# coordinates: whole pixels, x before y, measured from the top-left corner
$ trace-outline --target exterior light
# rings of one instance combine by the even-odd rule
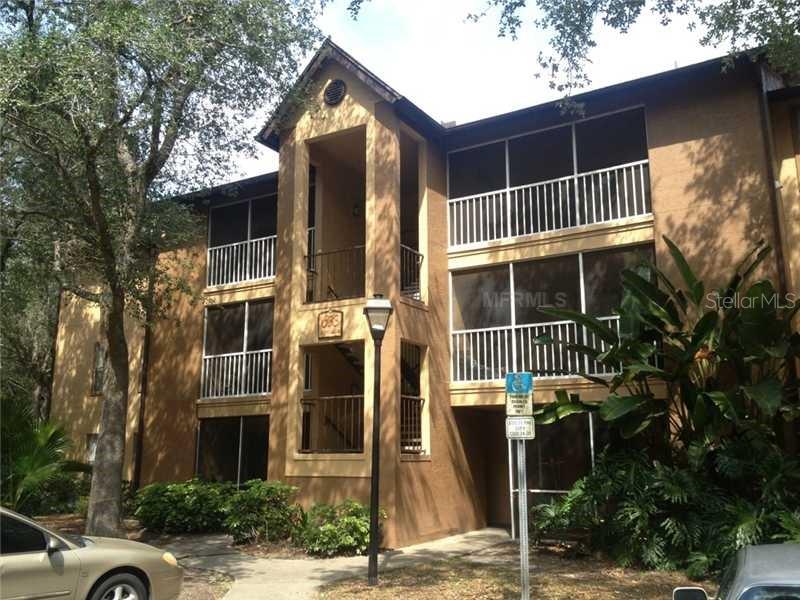
[[[374,298],[368,299],[363,313],[366,315],[373,340],[379,341],[383,339],[390,317],[393,311],[391,302],[380,294],[375,294]]]
[[[371,485],[370,500],[370,530],[368,572],[368,584],[373,586],[378,584],[378,563],[377,559],[378,549],[379,495],[380,439],[381,352],[382,340],[387,329],[390,317],[393,311],[391,302],[380,294],[375,294],[373,298],[368,299],[364,311],[374,344],[373,420],[372,429]]]

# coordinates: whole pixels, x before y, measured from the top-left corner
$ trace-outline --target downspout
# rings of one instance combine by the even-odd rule
[[[788,292],[787,272],[783,244],[783,237],[781,229],[780,204],[781,204],[780,183],[777,177],[775,165],[776,161],[772,131],[771,118],[769,107],[764,69],[764,65],[760,63],[758,67],[759,81],[759,102],[765,151],[766,164],[775,242],[774,248],[778,273],[778,284],[780,296],[785,297]]]

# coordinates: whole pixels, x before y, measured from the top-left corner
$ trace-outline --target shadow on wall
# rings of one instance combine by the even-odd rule
[[[760,239],[764,239],[774,247],[774,231],[766,169],[766,160],[758,117],[753,114],[757,107],[754,100],[735,111],[721,109],[722,116],[709,116],[709,122],[676,128],[659,136],[651,150],[654,163],[661,161],[653,183],[654,212],[656,221],[656,246],[658,263],[680,281],[660,236],[666,235],[676,243],[700,278],[705,280],[707,289],[714,289],[726,283],[736,266]],[[773,259],[761,267],[761,275],[775,280],[777,273]],[[687,131],[692,133],[692,137],[679,135]]]
[[[142,475],[142,485],[155,481],[186,480],[194,475],[196,444],[196,402],[199,397],[203,336],[203,304],[197,298],[181,292],[169,306],[164,317],[152,325],[144,433]],[[200,291],[204,288],[205,266],[205,245],[176,252],[170,272],[185,279],[188,289]],[[169,256],[160,260],[171,260]]]

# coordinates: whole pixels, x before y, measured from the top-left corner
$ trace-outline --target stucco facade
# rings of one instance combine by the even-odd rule
[[[800,223],[798,93],[763,91],[758,65],[742,64],[724,74],[714,62],[586,94],[582,116],[563,114],[553,103],[447,129],[438,124],[328,41],[301,78],[306,100],[298,106],[282,108],[260,138],[280,153],[279,173],[184,198],[219,231],[236,226],[212,214],[238,201],[249,201],[244,242],[216,243],[213,230],[195,246],[159,260],[194,267],[184,276],[196,294],[173,301],[168,314],[150,327],[141,460],[142,482],[182,480],[207,471],[205,454],[217,440],[208,425],[239,416],[239,474],[246,426],[266,424],[263,477],[292,482],[303,505],[354,498],[366,503],[369,495],[374,349],[363,313],[365,298],[381,293],[392,301],[395,311],[383,343],[381,379],[381,505],[388,513],[383,544],[393,547],[509,521],[507,454],[503,428],[503,384],[496,368],[497,335],[517,345],[531,325],[515,316],[514,274],[544,259],[575,257],[580,269],[580,300],[585,306],[584,266],[607,250],[631,248],[651,252],[660,267],[671,268],[663,235],[677,242],[702,277],[716,286],[757,240],[764,239],[782,250],[787,291],[797,290],[800,279]],[[89,393],[93,349],[100,336],[100,311],[66,295],[61,306],[52,412],[80,440],[98,428],[101,397]],[[509,149],[528,133],[571,130],[575,172],[557,179],[558,198],[570,205],[554,226],[520,225],[520,205],[509,208],[510,198],[530,198],[549,182],[512,185]],[[493,267],[508,267],[512,279],[511,325],[456,330],[452,312],[468,299],[456,298],[452,278]],[[584,122],[634,112],[641,115],[645,155],[622,165],[580,170],[578,150]],[[453,155],[505,143],[505,184],[498,190],[454,198]],[[133,473],[133,432],[138,432],[143,328],[131,323],[132,360],[126,475]],[[565,388],[589,400],[602,400],[601,389],[572,374],[547,372],[536,384],[535,402],[549,402],[554,390]],[[235,339],[242,352],[209,352],[216,336],[230,343],[207,312],[221,306],[244,311],[244,333]],[[209,285],[214,258],[244,243],[248,249],[245,275],[219,285]],[[472,233],[483,218],[492,239],[453,244],[454,206],[469,201]],[[342,279],[324,279],[324,258],[347,250],[344,263],[359,279],[353,297],[339,297]],[[260,324],[250,318],[263,300],[270,300],[269,341],[253,350]],[[585,182],[608,188],[597,193],[605,217],[589,219]],[[254,238],[255,206],[270,211],[268,236]],[[322,335],[320,317],[336,313],[342,328],[333,338]],[[233,386],[216,370],[219,362],[250,384]],[[338,103],[325,102],[332,82],[343,82],[346,91]],[[336,447],[318,442],[320,428],[329,428],[340,438]],[[266,257],[269,273],[252,278],[252,263]],[[766,262],[762,274],[779,279],[779,263]],[[535,359],[520,346],[513,354],[518,365]],[[469,357],[461,357],[459,336],[469,336]],[[349,408],[325,414],[320,407],[334,402]],[[404,354],[410,348],[422,358],[411,368]],[[268,383],[251,374],[253,363],[267,373]],[[770,160],[781,189],[772,191]],[[561,199],[562,180],[574,189]],[[484,352],[473,349],[471,340],[483,340]]]

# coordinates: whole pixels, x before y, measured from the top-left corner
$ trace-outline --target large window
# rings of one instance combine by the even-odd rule
[[[453,153],[449,157],[449,197],[455,198],[488,192],[506,187],[505,152],[505,146],[504,142],[500,142]]]
[[[510,284],[508,264],[501,266],[477,270],[456,272],[452,273],[453,301],[453,330],[484,328],[511,324]]]
[[[209,481],[241,483],[253,479],[267,479],[267,467],[269,416],[248,416],[201,419],[198,438],[197,473],[200,478]]]
[[[273,337],[273,301],[269,299],[228,305],[207,307],[206,312],[206,324],[201,391],[201,397],[221,397],[265,394],[271,390],[271,352]]]
[[[618,329],[619,317],[614,315],[622,300],[621,272],[653,260],[653,248],[650,244],[519,262],[499,266],[452,273],[452,375],[454,381],[497,380],[511,370],[532,371],[539,377],[561,376],[585,373],[596,375],[612,374],[610,367],[590,361],[568,347],[573,344],[585,344],[600,348],[602,343],[593,334],[572,321],[545,313],[544,309],[550,307],[586,312],[606,322],[609,328]]]

